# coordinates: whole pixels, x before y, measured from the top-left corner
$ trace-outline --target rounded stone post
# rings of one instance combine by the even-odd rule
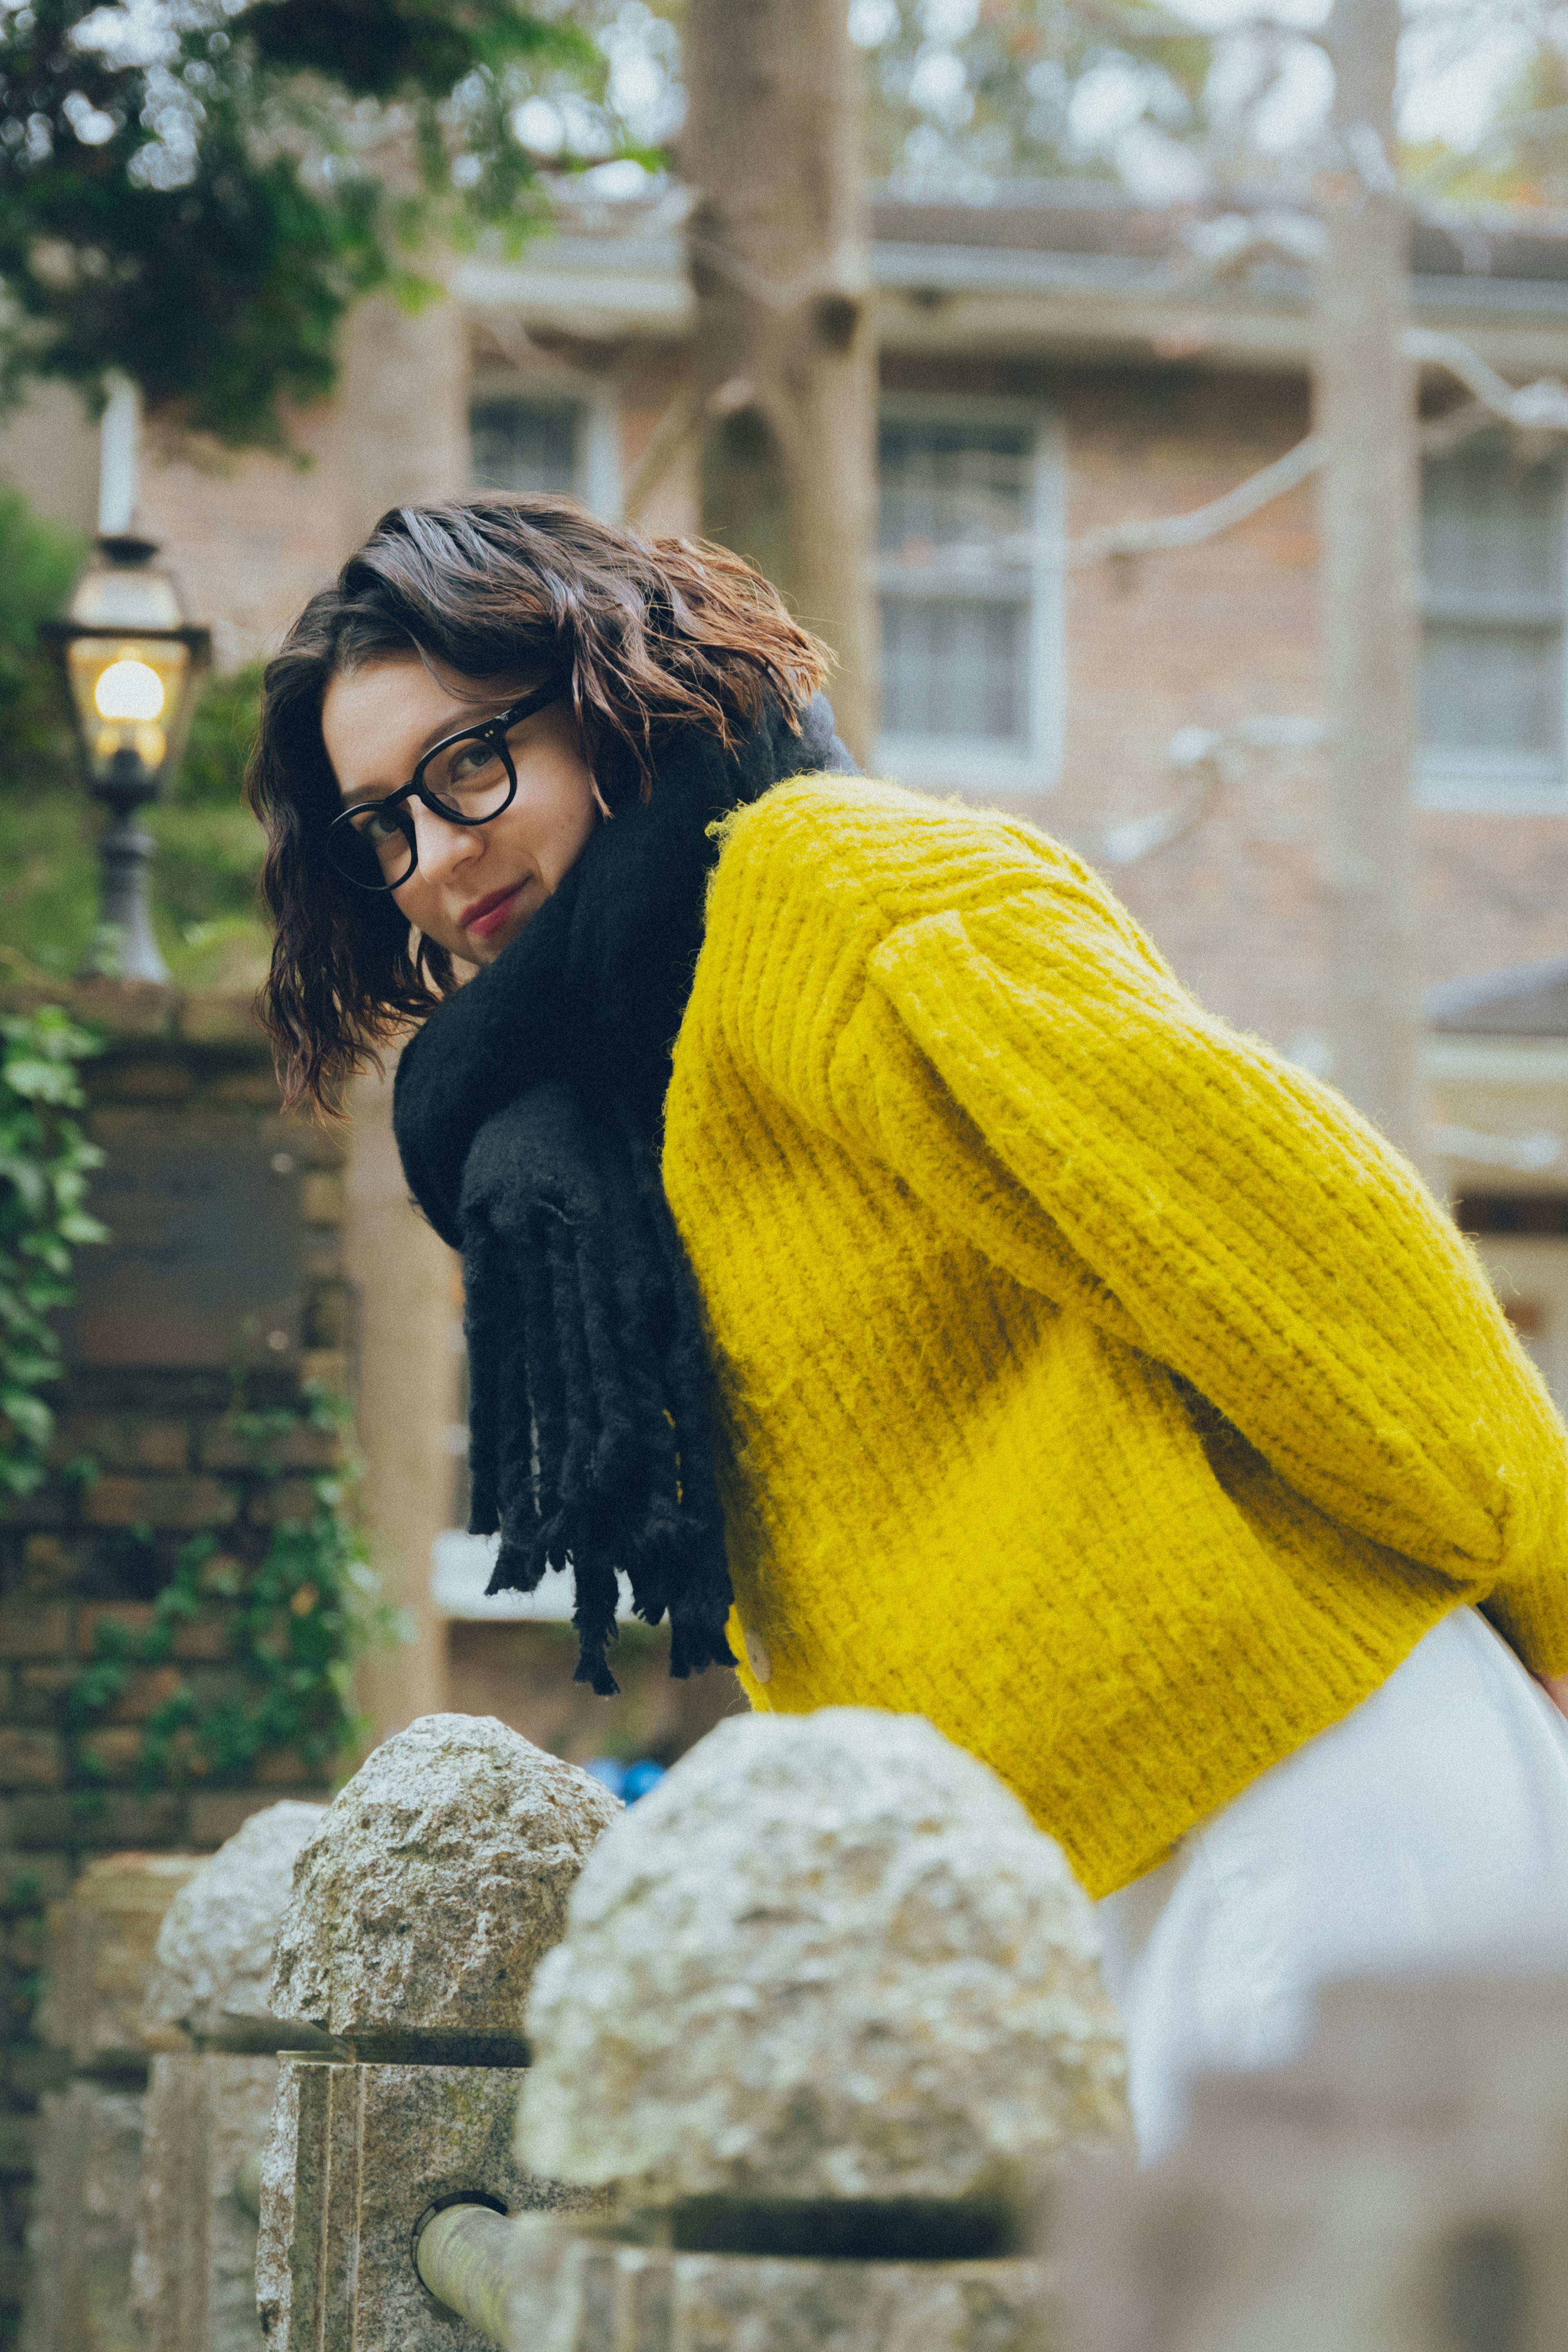
[[[518,2147],[527,2163],[614,2199],[611,2231],[496,2224],[475,2211],[438,2215],[418,2248],[421,2274],[522,2352],[781,2352],[805,2342],[852,2341],[858,2352],[1031,2352],[1050,2336],[1045,2270],[1029,2252],[1037,2208],[1055,2172],[1085,2147],[1131,2144],[1120,2024],[1103,1985],[1093,1911],[1059,1850],[989,1770],[919,1719],[845,1708],[797,1718],[758,1716],[724,1721],[595,1849],[573,1894],[565,1938],[540,1966],[528,2016],[535,2053],[519,2111]]]
[[[507,2212],[593,2210],[602,2199],[538,2178],[512,2149],[517,2087],[528,2054],[525,2014],[536,1968],[564,1929],[569,1895],[593,1843],[623,1809],[595,1780],[540,1750],[492,1717],[426,1717],[377,1748],[340,1794],[299,1853],[277,1947],[271,2007],[332,2037],[341,2055],[285,2058],[262,2178],[257,2294],[269,2352],[403,2352],[440,2326],[443,2352],[480,2352],[486,2339],[465,2325],[441,2321],[414,2272],[411,2251],[423,2219],[459,2200]]]
[[[201,1856],[131,1852],[90,1862],[50,1916],[51,1962],[37,2023],[41,2038],[68,2053],[72,2079],[43,2099],[28,2247],[30,2270],[21,2341],[26,2352],[112,2352],[125,2342],[147,2064],[139,2019],[162,1917],[171,1903],[203,1864]]]
[[[1568,2339],[1568,1981],[1555,1954],[1543,1947],[1462,1967],[1369,1976],[1324,1989],[1310,2044],[1284,2066],[1198,2076],[1183,2139],[1155,2166],[1125,2176],[1068,2182],[1051,2220],[1064,2342],[1081,2352],[1216,2352],[1216,2347],[1269,2347],[1269,2352],[1531,2352]]]
[[[142,2041],[153,2051],[145,2115],[133,2274],[134,2300],[151,2352],[257,2352],[262,2341],[255,2293],[256,2224],[245,2177],[265,2140],[277,2084],[277,2049],[323,2042],[312,2029],[276,2018],[268,2010],[272,1948],[290,1889],[294,1859],[326,1811],[320,1804],[284,1801],[253,1815],[182,1890],[163,1918],[141,2020]]]

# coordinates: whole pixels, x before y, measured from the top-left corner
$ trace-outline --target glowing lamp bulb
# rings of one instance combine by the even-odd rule
[[[94,690],[94,700],[99,715],[110,721],[152,722],[160,717],[165,705],[165,691],[162,680],[150,665],[135,658],[122,657],[110,664],[99,677]]]

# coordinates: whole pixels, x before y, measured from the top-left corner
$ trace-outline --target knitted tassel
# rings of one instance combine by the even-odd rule
[[[509,1108],[489,1122],[474,1147],[465,1192],[474,1533],[503,1535],[488,1591],[534,1591],[549,1567],[572,1569],[580,1656],[575,1676],[606,1696],[618,1689],[606,1655],[615,1638],[619,1568],[629,1577],[635,1612],[651,1624],[671,1615],[673,1674],[682,1677],[712,1663],[733,1663],[724,1631],[732,1598],[711,1455],[706,1350],[699,1299],[665,1203],[652,1150],[622,1117],[595,1117],[567,1087],[540,1087],[523,1116]]]

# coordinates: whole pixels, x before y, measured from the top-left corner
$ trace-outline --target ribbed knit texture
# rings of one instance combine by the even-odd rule
[[[1203,1012],[1097,878],[1026,824],[859,781],[816,778],[783,785],[728,822],[666,1108],[664,1183],[710,1321],[719,1395],[719,1465],[737,1605],[731,1647],[758,1636],[772,1665],[766,1685],[741,1668],[754,1705],[789,1712],[849,1702],[921,1713],[1000,1772],[1099,1895],[1155,1865],[1181,1833],[1372,1692],[1447,1610],[1479,1601],[1535,1670],[1568,1671],[1568,1439],[1472,1255],[1407,1166],[1336,1094]]]

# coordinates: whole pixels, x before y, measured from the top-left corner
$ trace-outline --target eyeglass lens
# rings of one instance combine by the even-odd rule
[[[417,773],[424,793],[439,811],[465,824],[482,824],[505,809],[514,786],[510,760],[496,738],[463,737],[440,748]],[[413,814],[406,801],[391,809],[372,803],[350,813],[347,823],[333,826],[328,837],[335,862],[347,878],[361,887],[396,887],[410,876],[416,861]]]

